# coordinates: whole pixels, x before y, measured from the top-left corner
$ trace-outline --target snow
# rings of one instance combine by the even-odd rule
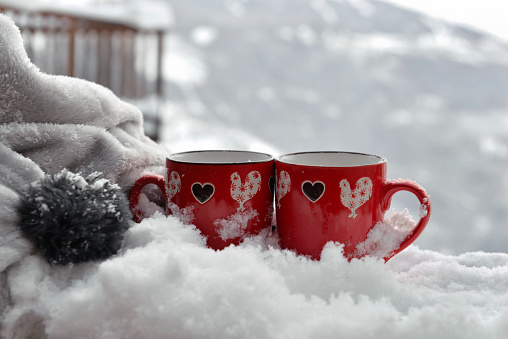
[[[2,5],[13,8],[31,11],[62,13],[74,15],[81,17],[120,23],[147,30],[158,29],[166,30],[173,26],[174,22],[174,18],[171,9],[165,1],[159,0],[127,1],[122,2],[122,6],[118,6],[118,3],[113,1],[89,0],[39,0],[35,1],[31,0],[2,0]]]
[[[233,239],[244,236],[250,221],[258,219],[258,212],[253,209],[245,209],[247,210],[240,211],[228,217],[215,220],[213,223],[216,228],[219,235],[222,240],[226,240]]]
[[[192,211],[170,206],[171,212],[184,220],[160,214],[161,209],[141,195],[141,203],[153,216],[129,228],[122,252],[106,261],[70,266],[51,266],[38,254],[29,255],[10,269],[8,278],[13,306],[4,312],[3,331],[22,331],[21,327],[42,327],[50,338],[405,338],[506,338],[508,331],[508,252],[464,251],[455,255],[428,249],[431,244],[442,240],[457,251],[462,249],[463,237],[498,238],[502,227],[494,226],[490,214],[479,210],[471,225],[456,221],[462,216],[453,211],[454,222],[430,222],[422,237],[428,234],[427,246],[411,245],[385,264],[383,259],[414,225],[406,210],[395,212],[372,230],[360,251],[375,248],[374,255],[348,261],[343,258],[341,244],[326,244],[319,262],[279,248],[277,234],[266,230],[236,246],[217,251],[207,248],[205,240],[192,224]],[[209,105],[196,90],[210,80],[211,69],[206,65],[207,55],[178,35],[177,44],[169,60],[177,69],[168,68],[167,80],[175,82],[183,94],[183,102],[163,102],[163,142],[176,152],[198,149],[244,149],[277,155],[282,152],[261,136],[250,133],[231,104]],[[477,65],[466,51],[447,48],[444,39],[427,48],[424,40],[415,40],[410,49],[392,36],[380,34],[349,42],[342,38],[326,44],[327,48],[343,46],[360,50],[360,55],[421,53],[425,48],[438,50],[431,58],[447,56],[456,61],[464,54],[466,62]],[[470,119],[454,119],[445,130],[453,138],[454,129],[466,130],[479,139],[482,152],[500,159],[506,159],[505,131],[496,114],[487,123],[472,113]],[[441,97],[426,92],[426,96],[411,98],[425,102],[418,107],[427,114],[417,114],[409,108],[389,111],[384,125],[390,134],[399,125],[411,135],[411,124],[429,125],[436,124],[431,118],[440,119]],[[310,104],[324,101],[324,94],[317,90],[295,86],[280,89],[267,80],[256,93],[240,84],[234,97],[257,97],[264,103],[280,104],[280,93],[289,92]],[[454,179],[434,157],[429,149],[417,155],[434,163],[439,172],[423,168],[416,172],[423,183],[434,183],[435,187],[446,182],[438,176],[443,172],[446,178]],[[222,31],[213,26],[203,24],[190,35],[197,47],[207,48],[219,43]],[[436,211],[447,209],[448,202],[457,202],[474,210],[476,202],[468,192],[433,200]],[[316,44],[316,34],[305,25],[299,30],[284,30],[279,33],[287,39],[300,39],[303,44]],[[242,1],[227,1],[228,10],[236,17],[247,16],[248,10]],[[349,115],[349,110],[329,104],[326,111],[331,121]],[[302,116],[292,116],[302,127],[295,136],[316,134]],[[368,1],[350,1],[365,15],[373,15]],[[261,126],[274,135],[267,117],[255,115]],[[396,175],[406,175],[400,158],[393,162]],[[243,228],[230,220],[225,225],[235,232]],[[385,80],[394,75],[384,69],[387,63],[379,76]],[[494,55],[492,63],[506,63],[503,58]],[[326,16],[330,22],[335,18],[330,11]],[[506,186],[508,179],[501,177],[501,184]],[[448,141],[439,139],[439,148]],[[292,139],[280,132],[279,138]],[[427,212],[420,208],[419,218]],[[313,1],[315,6],[325,2]]]
[[[416,223],[409,214],[409,210],[405,209],[401,212],[392,211],[390,217],[376,224],[369,232],[366,239],[357,245],[355,254],[358,258],[366,255],[374,256],[378,258],[388,258],[398,246],[411,232],[416,225]]]
[[[383,0],[386,2],[392,3],[402,7],[418,11],[447,21],[469,26],[475,29],[487,32],[508,41],[508,27],[505,15],[507,8],[507,4],[497,0],[484,0],[480,1],[476,0],[469,1],[455,0],[447,0],[444,2],[440,0]]]
[[[206,247],[205,240],[193,225],[185,225],[175,218],[156,214],[128,230],[123,253],[103,262],[64,267],[51,267],[38,255],[29,256],[10,273],[11,295],[17,306],[6,315],[7,322],[32,308],[41,316],[26,321],[42,321],[50,338],[335,338],[339,337],[356,338],[427,338],[431,337],[454,338],[505,338],[508,331],[508,253],[465,253],[458,256],[448,256],[411,246],[385,264],[383,260],[372,257],[349,261],[343,258],[341,245],[330,243],[324,247],[321,261],[314,261],[278,248],[275,236],[267,231],[240,244],[217,252]]]

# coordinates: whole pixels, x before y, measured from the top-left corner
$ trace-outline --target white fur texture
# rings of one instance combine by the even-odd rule
[[[74,78],[44,74],[30,61],[25,51],[20,31],[9,17],[0,14],[0,278],[14,265],[31,251],[31,244],[19,233],[17,209],[20,194],[30,183],[40,178],[46,173],[54,174],[65,168],[72,172],[88,175],[93,172],[102,172],[106,178],[119,185],[126,194],[134,182],[144,171],[162,172],[167,151],[144,135],[142,113],[133,105],[123,102],[108,89],[93,83]],[[4,300],[8,294],[0,291],[0,316],[8,301]],[[4,284],[0,284],[0,289],[5,288]]]

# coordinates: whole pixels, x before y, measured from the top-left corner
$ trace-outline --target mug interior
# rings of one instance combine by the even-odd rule
[[[209,151],[197,151],[177,153],[168,156],[168,160],[182,163],[205,164],[229,164],[252,163],[260,163],[274,160],[272,156],[268,154],[255,152],[245,151],[223,150],[211,150]]]
[[[283,163],[296,165],[311,166],[334,167],[350,167],[372,165],[383,163],[387,161],[384,157],[368,154],[344,152],[303,152],[301,153],[297,153],[282,155],[277,160]]]

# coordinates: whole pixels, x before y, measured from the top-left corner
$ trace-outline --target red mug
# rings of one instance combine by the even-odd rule
[[[238,244],[245,236],[255,234],[265,228],[271,228],[273,216],[273,204],[274,160],[272,156],[262,153],[243,151],[196,151],[172,154],[166,159],[167,177],[154,174],[144,176],[137,180],[132,188],[129,196],[131,209],[137,222],[143,220],[143,215],[138,206],[141,191],[146,184],[156,184],[163,193],[166,206],[166,213],[185,217],[186,221],[191,222],[207,237],[207,245],[214,249],[222,249],[231,244]],[[175,211],[174,206],[178,207]]]
[[[356,253],[356,246],[366,240],[369,231],[382,220],[390,205],[393,194],[403,190],[413,193],[419,200],[426,214],[422,216],[414,229],[399,246],[384,259],[388,260],[414,242],[427,225],[430,217],[431,205],[429,197],[421,186],[409,180],[387,180],[387,160],[382,157],[368,154],[341,152],[307,152],[288,154],[278,157],[275,162],[276,172],[276,193],[275,197],[277,228],[282,248],[293,250],[300,254],[307,255],[314,259],[318,259],[325,244],[330,241],[338,242],[344,245],[344,255],[349,259],[361,256]]]

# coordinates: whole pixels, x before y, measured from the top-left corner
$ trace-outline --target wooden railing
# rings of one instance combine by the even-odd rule
[[[109,88],[121,98],[139,105],[143,111],[145,123],[145,133],[153,139],[158,140],[158,126],[160,118],[160,100],[163,94],[162,64],[164,57],[164,36],[168,31],[160,29],[144,29],[119,23],[81,17],[73,15],[43,11],[29,11],[0,5],[0,11],[12,18],[21,31],[28,56],[43,72],[76,77],[95,82]]]

